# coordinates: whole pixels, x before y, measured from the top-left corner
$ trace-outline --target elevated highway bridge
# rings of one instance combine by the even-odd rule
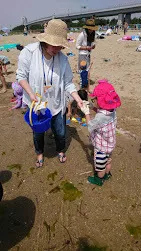
[[[35,24],[42,24],[46,22],[47,22],[53,18],[58,18],[64,20],[64,21],[73,20],[84,18],[89,18],[93,16],[98,17],[99,17],[118,16],[118,20],[119,24],[123,24],[124,17],[129,24],[131,20],[131,14],[136,13],[141,13],[141,3],[135,3],[137,4],[133,4],[118,6],[116,6],[112,8],[101,9],[97,10],[92,10],[77,12],[65,14],[62,14],[54,15],[30,21],[28,23],[29,26]]]

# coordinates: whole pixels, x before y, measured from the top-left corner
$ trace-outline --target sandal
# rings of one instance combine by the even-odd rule
[[[66,156],[63,152],[63,155],[59,153],[58,156],[58,160],[59,158],[60,163],[65,163],[66,159]]]
[[[42,158],[41,160],[37,160],[35,164],[37,168],[43,167],[44,160]]]

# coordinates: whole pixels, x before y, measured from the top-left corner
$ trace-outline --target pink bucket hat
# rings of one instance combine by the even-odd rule
[[[111,110],[116,108],[120,106],[121,104],[121,103],[120,99],[113,86],[108,81],[103,79],[98,81],[99,83],[94,89],[92,94],[90,94],[90,97],[97,98],[97,102],[100,108],[107,110]]]

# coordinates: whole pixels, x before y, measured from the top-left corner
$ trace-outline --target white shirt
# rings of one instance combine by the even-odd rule
[[[83,30],[79,35],[76,41],[76,47],[79,51],[79,54],[82,55],[90,55],[91,51],[90,53],[88,50],[80,50],[81,46],[82,46],[86,47],[87,45],[87,34],[85,30]],[[92,41],[91,46],[95,45],[94,41],[93,43]]]
[[[46,97],[44,91],[44,76],[43,69],[42,52],[39,43],[34,43],[25,47],[21,52],[19,57],[18,66],[16,79],[20,82],[22,80],[27,80],[30,86],[34,93],[39,93],[43,97],[43,101],[48,101],[48,107],[51,111],[52,115],[54,116],[60,112],[61,110],[64,115],[66,108],[66,99],[65,95],[66,91],[70,93],[77,92],[76,88],[72,81],[73,76],[67,57],[60,51],[54,58],[54,68],[52,80],[52,86],[49,91]],[[47,82],[50,81],[50,75],[52,71],[52,62],[49,60],[45,60],[44,65],[44,69]],[[23,100],[30,108],[31,102],[29,95],[24,91]]]

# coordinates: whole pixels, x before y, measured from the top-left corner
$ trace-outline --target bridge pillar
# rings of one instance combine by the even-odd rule
[[[124,14],[118,14],[118,24],[119,26],[123,25],[124,19]]]
[[[131,24],[131,13],[127,13],[125,16],[125,22],[128,22],[126,23]]]

